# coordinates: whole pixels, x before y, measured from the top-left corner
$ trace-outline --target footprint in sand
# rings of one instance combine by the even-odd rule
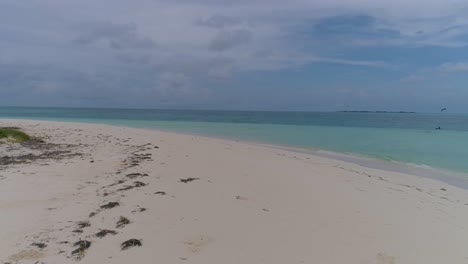
[[[198,235],[198,236],[193,237],[184,241],[183,244],[185,244],[190,251],[195,254],[199,253],[204,246],[205,248],[205,246],[213,241],[213,239],[207,236],[202,235]]]
[[[237,201],[238,200],[246,201],[249,199],[247,197],[241,196],[237,195],[239,196],[236,196]]]
[[[31,250],[33,249],[29,250],[23,250],[18,253],[14,254],[15,255],[10,256],[9,260],[15,262],[17,262],[23,260],[36,260],[44,257],[44,253],[37,250]]]
[[[377,254],[377,264],[396,264],[396,260],[395,257],[387,255],[386,254],[381,252]]]

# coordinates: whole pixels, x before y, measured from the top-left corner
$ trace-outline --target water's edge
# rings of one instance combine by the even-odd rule
[[[426,165],[421,165],[397,161],[380,159],[376,157],[369,156],[365,156],[353,153],[336,152],[317,148],[306,148],[295,146],[291,146],[252,141],[240,140],[235,140],[235,141],[259,146],[299,153],[317,156],[325,158],[355,164],[367,168],[399,173],[412,175],[413,176],[432,179],[454,186],[468,190],[468,173],[436,168]],[[233,139],[224,137],[216,137],[197,134],[176,132],[172,131],[148,128],[151,130],[187,135],[207,137],[233,141]]]
[[[236,138],[232,138],[227,136],[217,136],[191,132],[177,131],[165,128],[160,128],[140,126],[133,126],[126,124],[118,124],[107,122],[93,122],[99,120],[82,120],[78,121],[74,120],[40,119],[16,118],[0,118],[0,121],[13,121],[17,120],[38,121],[45,121],[62,122],[80,124],[98,124],[116,127],[124,127],[172,133],[184,135],[197,136],[226,140],[250,144],[277,149],[290,151],[298,153],[303,153],[340,161],[356,164],[363,167],[406,174],[426,178],[432,179],[465,189],[468,189],[468,173],[431,167],[426,165],[422,166],[417,164],[408,163],[397,161],[380,159],[377,157],[362,155],[354,153],[339,152],[318,148],[306,148],[298,146],[267,142],[263,142],[259,140],[248,140]]]

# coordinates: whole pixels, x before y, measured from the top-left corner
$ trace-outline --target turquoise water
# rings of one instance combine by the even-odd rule
[[[237,112],[215,111],[103,109],[55,108],[30,108],[0,107],[0,118],[18,118],[98,123],[150,128],[220,137],[294,146],[305,148],[315,148],[353,154],[357,154],[381,159],[428,166],[462,172],[468,172],[468,115],[443,113],[437,114],[363,113],[312,113],[290,112]],[[435,130],[440,125],[443,130]]]

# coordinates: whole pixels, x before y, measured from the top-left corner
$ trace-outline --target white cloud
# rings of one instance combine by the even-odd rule
[[[448,63],[445,63],[441,65],[440,65],[438,69],[443,72],[468,72],[468,62],[452,62]]]
[[[400,80],[401,82],[406,83],[412,83],[416,82],[423,81],[426,79],[425,77],[417,74],[411,74],[411,75],[404,77],[401,79]]]
[[[452,76],[450,75],[462,72],[468,72],[468,62],[447,62],[437,66],[431,67],[425,67],[412,74],[411,74],[400,79],[400,82],[405,83],[412,83],[435,80],[447,80],[445,79]]]

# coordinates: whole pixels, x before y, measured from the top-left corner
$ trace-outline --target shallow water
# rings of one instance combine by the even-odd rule
[[[100,123],[149,128],[214,136],[309,148],[316,148],[339,152],[363,155],[389,161],[396,161],[468,173],[468,115],[444,113],[430,114],[382,113],[320,113],[286,112],[256,112],[169,110],[113,109],[55,108],[36,108],[0,107],[0,117]],[[439,125],[443,130],[435,130]]]

